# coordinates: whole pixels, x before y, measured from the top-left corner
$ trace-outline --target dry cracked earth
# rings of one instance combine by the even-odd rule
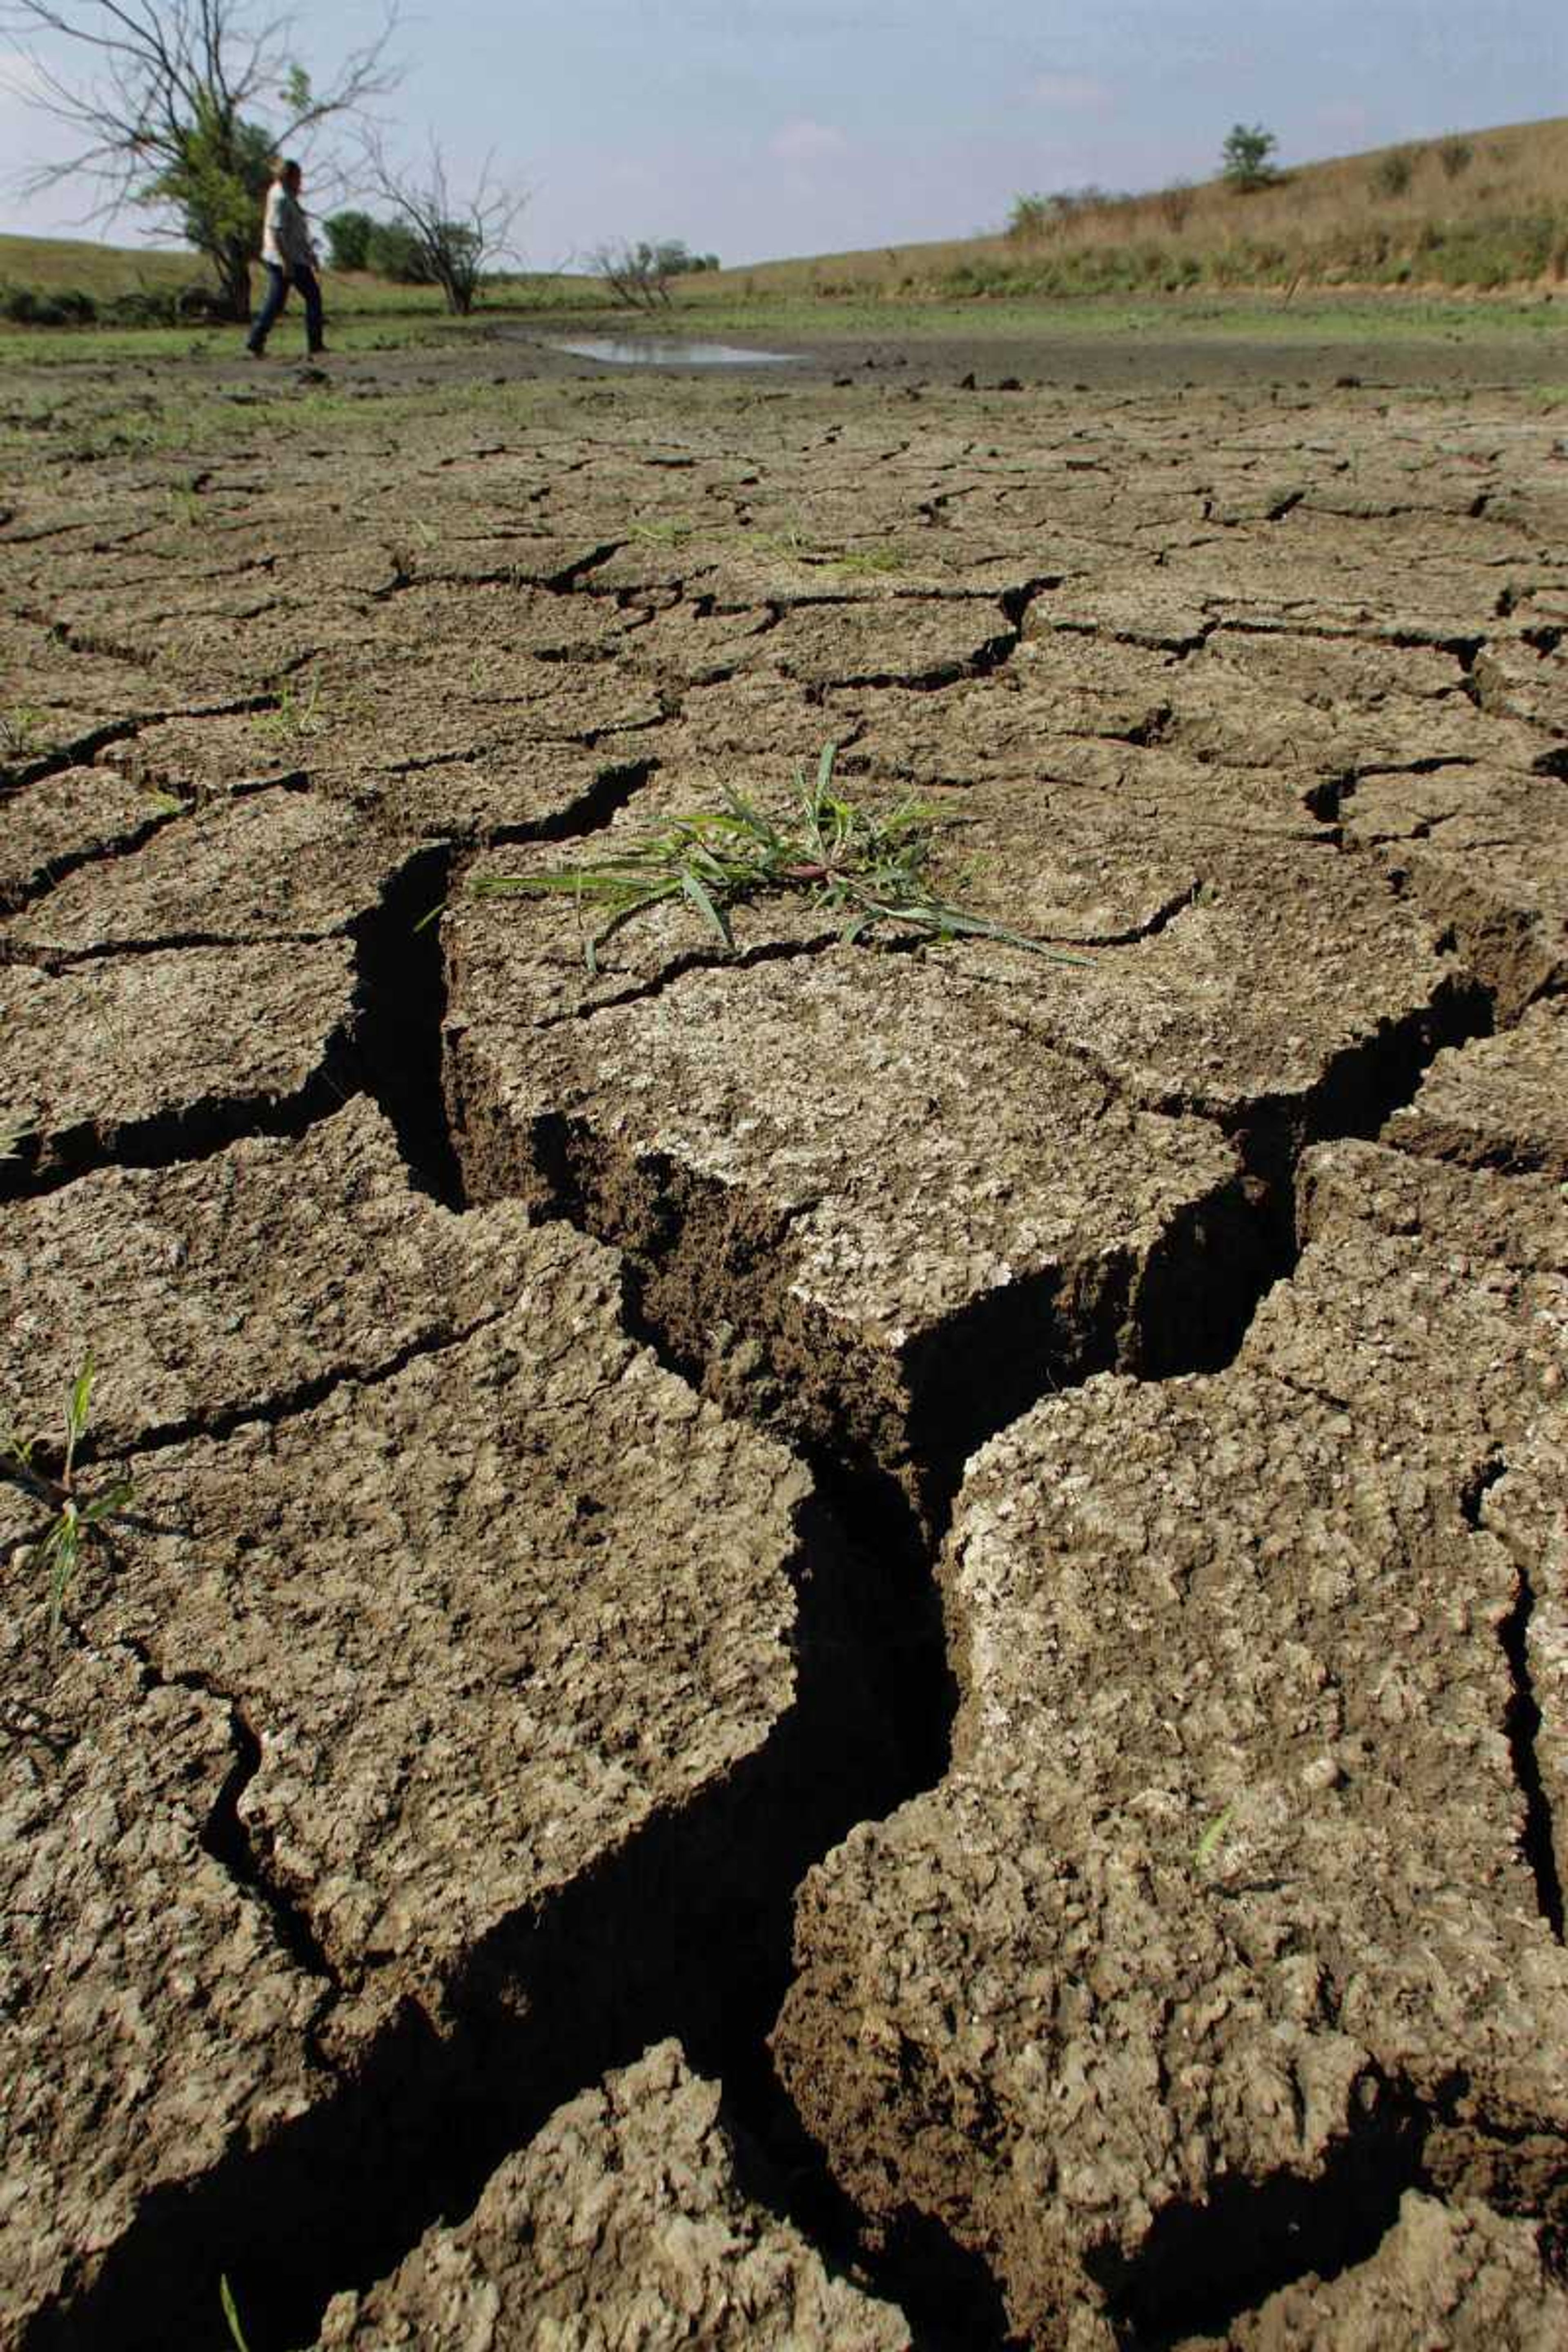
[[[1102,397],[886,380],[490,379],[453,357],[416,386],[370,359],[272,446],[297,393],[279,371],[229,452],[39,438],[0,487],[9,749],[0,803],[1,1402],[56,1472],[63,1401],[89,1351],[97,1371],[79,1491],[132,1481],[51,1617],[37,1501],[2,1485],[0,2346],[19,2352],[224,2344],[223,2280],[251,2347],[1531,2347],[1568,2342],[1568,446],[1526,394],[1140,384]],[[624,929],[589,975],[570,905],[475,894],[473,881],[594,855],[731,784],[773,805],[828,741],[858,799],[930,804],[953,891],[1075,961],[987,940],[845,943],[804,898],[744,908],[731,956],[677,909]]]

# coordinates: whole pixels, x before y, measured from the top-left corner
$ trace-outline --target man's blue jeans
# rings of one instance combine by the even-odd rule
[[[296,265],[287,269],[271,263],[265,263],[268,287],[247,339],[247,348],[259,355],[274,325],[286,302],[290,284],[300,290],[305,304],[308,350],[313,355],[324,347],[323,318],[320,287],[314,271],[305,265]]]

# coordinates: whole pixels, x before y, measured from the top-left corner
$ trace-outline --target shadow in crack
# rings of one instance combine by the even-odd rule
[[[1421,2181],[1424,2121],[1414,2105],[1371,2079],[1363,2086],[1370,2100],[1321,2173],[1313,2179],[1283,2172],[1264,2179],[1229,2179],[1219,2181],[1205,2204],[1173,2204],[1159,2213],[1132,2259],[1112,2252],[1089,2266],[1098,2275],[1117,2329],[1142,2352],[1161,2352],[1191,2335],[1224,2337],[1233,2321],[1279,2290],[1310,2274],[1327,2280],[1370,2257],[1398,2219],[1402,2196]]]
[[[205,2179],[149,2196],[91,2286],[38,2316],[22,2340],[28,2352],[149,2352],[219,2336],[218,2276],[231,2280],[253,2352],[310,2342],[331,2294],[384,2276],[434,2221],[465,2215],[500,2161],[534,2135],[556,2105],[670,2033],[679,2038],[698,2071],[724,2080],[743,2137],[758,2153],[753,2178],[788,2210],[809,2210],[831,2195],[765,2076],[765,2037],[789,1979],[793,1895],[803,1874],[859,1820],[889,1812],[920,1784],[894,1717],[921,1719],[921,1673],[941,1714],[942,1653],[893,1640],[906,1596],[900,1579],[851,1546],[831,1512],[816,1503],[804,1512],[798,1549],[797,1699],[762,1750],[689,1806],[650,1822],[595,1872],[493,1931],[447,1988],[441,2024],[406,2000],[305,2116],[285,2124],[259,2148],[238,2146]]]

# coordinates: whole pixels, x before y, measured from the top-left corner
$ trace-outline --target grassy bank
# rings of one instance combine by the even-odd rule
[[[1480,291],[1568,282],[1568,118],[1388,148],[1285,171],[1273,182],[1244,194],[1225,181],[1025,209],[1017,233],[833,255],[705,276],[682,290],[689,300],[805,299],[1041,299],[1292,286]]]

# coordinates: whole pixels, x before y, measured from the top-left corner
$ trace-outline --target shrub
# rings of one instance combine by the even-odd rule
[[[1447,179],[1452,182],[1460,177],[1468,168],[1475,156],[1475,149],[1471,141],[1458,134],[1448,134],[1438,142],[1436,151],[1441,167]]]
[[[1270,159],[1279,143],[1276,135],[1258,123],[1250,126],[1236,123],[1223,142],[1221,162],[1223,177],[1239,193],[1249,193],[1271,184],[1279,176]]]
[[[177,320],[180,324],[213,325],[229,322],[229,314],[226,299],[219,290],[207,284],[197,282],[183,288],[176,298]]]
[[[1160,215],[1166,226],[1173,232],[1179,232],[1185,225],[1191,215],[1195,200],[1195,192],[1188,183],[1177,182],[1160,192],[1156,199]]]
[[[1371,183],[1375,194],[1388,198],[1396,198],[1407,193],[1411,185],[1419,152],[1409,148],[1395,148],[1387,151],[1375,161],[1371,169]]]
[[[323,225],[327,240],[329,264],[336,271],[364,271],[370,267],[369,257],[370,245],[377,226],[372,215],[361,210],[349,209],[340,212],[327,218]]]
[[[150,327],[173,327],[181,323],[182,296],[173,291],[142,288],[100,299],[98,306],[99,323],[123,328]],[[215,293],[209,299],[217,299]]]
[[[412,229],[400,223],[374,223],[366,242],[365,267],[378,275],[399,284],[422,285],[432,282],[429,262],[420,240]]]
[[[58,289],[47,290],[17,286],[0,292],[0,314],[11,323],[44,327],[81,326],[95,324],[99,316],[99,303],[91,294],[78,289]]]
[[[689,251],[682,239],[661,240],[654,248],[657,265],[668,278],[702,272],[710,267],[718,268],[717,257],[696,255]]]
[[[1053,200],[1042,194],[1036,193],[1016,195],[1009,214],[1005,234],[1016,242],[1030,242],[1044,236],[1054,223]]]
[[[716,257],[694,257],[681,240],[623,241],[600,247],[591,257],[595,272],[605,279],[619,301],[651,311],[668,304],[670,279],[719,265]],[[816,296],[838,290],[814,279],[811,291]]]

